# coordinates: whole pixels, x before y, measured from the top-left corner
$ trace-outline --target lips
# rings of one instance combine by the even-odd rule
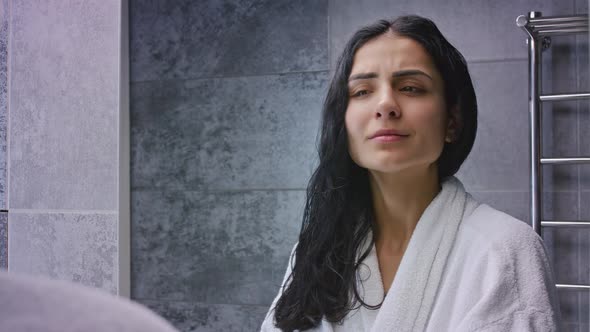
[[[389,138],[398,137],[405,137],[409,135],[394,129],[382,129],[380,130],[379,130],[369,137],[369,139],[379,138],[379,137],[384,138],[391,137]]]

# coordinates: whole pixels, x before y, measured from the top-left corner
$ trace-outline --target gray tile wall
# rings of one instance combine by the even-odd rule
[[[43,0],[39,1],[2,1],[2,15],[10,15],[10,40],[8,53],[10,75],[7,89],[10,101],[9,146],[9,199],[6,203],[1,189],[2,209],[8,209],[8,270],[21,272],[78,282],[114,293],[119,291],[119,262],[119,236],[119,139],[126,131],[119,128],[120,104],[121,2]],[[1,84],[0,132],[5,136],[6,87]],[[0,166],[0,189],[4,188],[5,181],[4,168]],[[4,163],[6,147],[0,144],[0,165]],[[5,236],[1,236],[0,247],[6,248]],[[1,72],[0,79],[6,76],[6,69]],[[7,233],[3,223],[2,235]],[[1,63],[7,63],[3,56]]]
[[[226,1],[197,4],[188,0],[174,3],[162,1],[131,1],[131,117],[132,238],[132,297],[149,306],[185,331],[253,331],[258,329],[283,277],[288,255],[296,239],[302,217],[304,190],[315,161],[314,147],[321,106],[328,78],[327,1]]]
[[[0,210],[7,210],[6,198],[7,176],[6,168],[7,164],[7,131],[8,89],[8,69],[7,65],[8,57],[8,44],[9,0],[0,0]],[[5,212],[0,212],[0,268],[7,269],[7,248],[8,244],[7,233],[7,216]]]
[[[330,74],[329,70],[346,40],[355,29],[379,18],[414,13],[433,18],[450,41],[468,58],[479,102],[479,130],[475,148],[458,175],[476,197],[523,220],[529,221],[528,166],[527,53],[524,33],[515,26],[515,18],[534,9],[550,16],[587,12],[587,3],[578,0],[561,2],[538,0],[479,2],[456,0],[442,4],[430,1],[266,1],[217,1],[197,6],[188,0],[176,2],[131,0],[132,213],[132,297],[156,310],[184,331],[256,331],[278,288],[290,249],[297,236],[303,207],[304,189],[315,161],[314,146],[320,110]],[[566,37],[555,41],[552,48],[544,53],[544,86],[559,91],[571,91],[588,83],[587,40]],[[569,103],[545,107],[545,154],[583,155],[585,128],[590,122],[582,110],[587,104]],[[583,168],[556,167],[545,171],[544,215],[548,218],[583,218],[585,212],[583,184]],[[589,233],[562,230],[545,233],[559,282],[588,282]],[[588,296],[580,293],[560,293],[567,329],[581,332],[588,324]]]
[[[7,183],[6,169],[7,163],[7,129],[8,101],[8,43],[9,9],[9,0],[0,0],[0,210],[5,210],[7,207],[6,191]]]
[[[6,212],[0,212],[0,269],[8,269],[8,260],[7,262],[8,257],[7,253],[8,249],[8,232],[7,225],[8,217]]]
[[[87,285],[103,289],[115,294],[117,293],[118,279],[117,253],[118,245],[117,241],[118,221],[117,214],[52,213],[10,213],[10,226],[8,230],[8,236],[10,240],[9,255],[10,260],[9,269],[13,271],[46,276],[56,279],[78,282]]]

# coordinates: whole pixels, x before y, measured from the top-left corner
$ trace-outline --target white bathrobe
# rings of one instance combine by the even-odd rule
[[[313,331],[330,332],[357,332],[364,331],[379,332],[442,331],[465,332],[483,331],[492,332],[557,331],[559,312],[556,289],[551,266],[541,239],[527,224],[487,205],[478,203],[464,188],[458,178],[452,177],[442,183],[442,190],[428,206],[418,222],[388,292],[385,298],[378,262],[374,245],[357,272],[360,280],[358,287],[365,302],[372,305],[383,302],[379,310],[370,310],[363,306],[348,313],[342,323],[330,323],[324,319]],[[273,324],[274,313],[273,309],[281,293],[281,288],[262,325],[261,331],[279,331]],[[291,274],[290,261],[284,280]],[[366,240],[365,248],[371,242]]]

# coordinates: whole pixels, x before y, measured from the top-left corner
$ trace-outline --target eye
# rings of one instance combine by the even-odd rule
[[[419,88],[411,86],[406,86],[402,88],[401,87],[400,91],[414,93],[418,93],[423,92],[423,90]]]
[[[358,91],[351,96],[353,97],[357,97],[362,96],[369,93],[368,92],[367,90],[360,90]]]

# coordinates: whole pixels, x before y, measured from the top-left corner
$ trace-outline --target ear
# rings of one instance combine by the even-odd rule
[[[449,115],[447,123],[446,133],[445,138],[445,142],[450,143],[454,142],[457,138],[462,128],[462,121],[460,111],[458,105],[454,105],[449,111]]]

